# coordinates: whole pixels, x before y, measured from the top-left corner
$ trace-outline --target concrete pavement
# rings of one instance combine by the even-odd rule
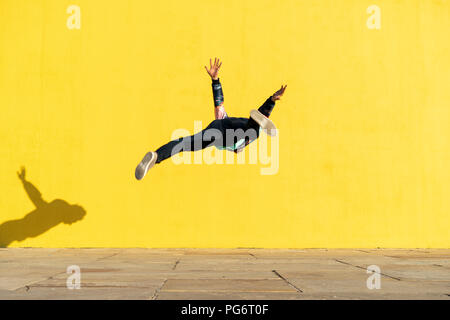
[[[0,299],[450,299],[450,249],[419,249],[415,250],[385,249],[308,249],[302,250],[272,249],[51,249],[29,248],[0,248]],[[67,289],[68,272],[67,268],[72,265],[80,266],[80,289]],[[376,265],[380,268],[380,289],[367,289],[367,278],[374,275],[367,273],[367,266]]]

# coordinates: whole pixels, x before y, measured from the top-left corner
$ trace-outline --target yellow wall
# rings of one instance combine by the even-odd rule
[[[450,247],[450,0],[321,0],[138,1],[74,0],[0,0],[0,241],[9,246],[52,247],[393,247]],[[261,164],[229,165],[175,165],[169,160],[156,167],[140,183],[134,179],[134,168],[145,153],[168,141],[174,129],[183,128],[193,131],[193,120],[201,120],[205,125],[214,117],[211,82],[203,67],[214,55],[224,60],[220,73],[228,114],[245,117],[285,82],[288,86],[282,101],[278,102],[272,116],[280,131],[280,167],[277,175],[260,175]],[[31,194],[37,200],[37,189],[48,203],[54,200],[52,209],[35,208],[16,174],[24,165]],[[81,7],[81,30],[67,29],[67,7],[73,3]],[[368,30],[366,9],[374,3],[381,8],[381,30]],[[84,218],[70,225],[60,223],[76,203],[86,211]]]

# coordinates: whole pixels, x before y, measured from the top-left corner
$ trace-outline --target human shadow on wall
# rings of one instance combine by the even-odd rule
[[[22,167],[21,171],[17,173],[20,180],[22,181],[24,189],[36,208],[21,219],[6,221],[0,225],[0,247],[6,247],[14,241],[22,241],[28,238],[36,237],[42,234],[61,223],[70,225],[84,218],[86,212],[84,208],[78,205],[72,205],[61,199],[56,199],[50,202],[43,200],[41,193],[33,184],[25,179],[26,169]]]

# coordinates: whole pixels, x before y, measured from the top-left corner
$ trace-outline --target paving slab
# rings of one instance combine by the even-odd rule
[[[124,278],[120,277],[107,279],[101,278],[87,279],[83,276],[81,279],[81,288],[96,288],[100,287],[105,288],[115,288],[119,287],[126,288],[140,288],[161,287],[165,280],[163,279],[148,279],[136,277]],[[66,279],[49,279],[37,282],[31,284],[27,287],[34,288],[40,287],[55,288],[67,288]]]
[[[269,280],[265,279],[261,280],[257,279],[243,279],[239,280],[231,279],[168,279],[159,292],[184,292],[188,293],[193,292],[245,292],[249,293],[252,292],[265,292],[278,293],[283,292],[288,293],[293,292],[297,292],[297,290],[290,286],[284,281],[280,279],[271,279]]]
[[[211,271],[197,271],[199,272],[191,271],[181,271],[173,270],[165,272],[163,271],[150,271],[143,269],[129,269],[125,271],[99,272],[92,273],[90,272],[84,272],[85,269],[81,269],[83,279],[90,280],[99,280],[123,278],[128,279],[128,278],[151,279],[269,279],[278,279],[280,278],[271,271],[246,272],[234,271],[221,272]],[[66,279],[68,274],[61,273],[52,277],[56,279]]]
[[[134,248],[129,249],[115,248],[63,248],[0,248],[0,299],[263,299],[450,299],[450,249],[259,249],[251,248],[229,249],[156,249]],[[81,290],[71,290],[66,287],[67,269],[71,265],[78,265],[81,270]],[[378,265],[381,270],[381,289],[368,290],[366,283],[369,276],[366,269],[369,265]]]
[[[99,288],[95,287],[90,287],[70,290],[66,288],[58,287],[31,287],[22,289],[1,297],[2,299],[15,300],[21,299],[26,300],[30,299],[35,300],[100,300],[149,300],[153,299],[158,288],[156,287],[149,288],[141,287],[103,287]]]
[[[301,300],[302,296],[298,293],[272,292],[210,292],[190,292],[187,294],[184,292],[159,292],[154,300]]]

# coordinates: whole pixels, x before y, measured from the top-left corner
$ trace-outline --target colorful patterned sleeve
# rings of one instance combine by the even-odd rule
[[[214,102],[215,110],[215,119],[223,119],[228,117],[223,104],[224,104],[224,98],[221,84],[219,80],[220,79],[214,80],[213,78],[212,82],[212,86]]]

